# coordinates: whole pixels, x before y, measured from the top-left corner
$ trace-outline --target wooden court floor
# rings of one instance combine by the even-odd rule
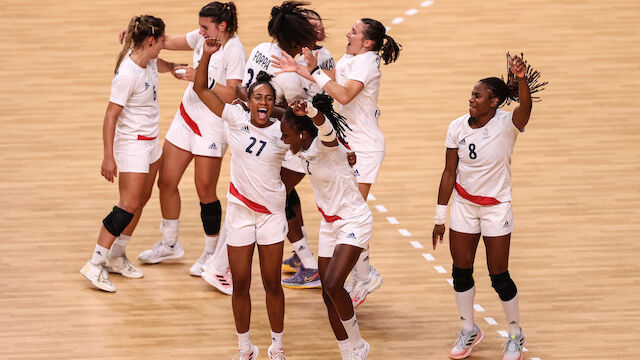
[[[520,291],[521,322],[528,335],[526,359],[636,359],[640,335],[640,131],[638,127],[640,76],[640,4],[636,1],[436,1],[425,7],[420,0],[374,1],[329,1],[314,1],[313,6],[324,17],[329,37],[325,44],[337,59],[344,53],[344,34],[358,17],[373,17],[392,27],[390,34],[405,47],[398,62],[384,67],[380,104],[387,147],[385,162],[369,202],[375,217],[372,262],[384,276],[384,283],[357,311],[363,336],[373,346],[369,359],[445,359],[459,323],[450,278],[451,259],[446,244],[431,252],[429,245],[438,182],[444,163],[444,139],[449,122],[466,112],[469,93],[477,79],[505,73],[505,51],[522,52],[549,82],[513,155],[515,229],[512,242],[510,269]],[[197,27],[197,12],[205,2],[145,1],[66,1],[0,0],[0,108],[0,238],[0,359],[230,359],[237,349],[230,300],[187,272],[204,245],[191,167],[180,185],[183,202],[180,239],[187,253],[182,260],[142,268],[146,276],[139,281],[112,276],[118,291],[113,295],[94,290],[78,272],[92,251],[101,220],[117,200],[117,187],[100,177],[102,153],[101,128],[118,47],[117,34],[133,15],[148,13],[164,18],[168,34],[185,33]],[[318,290],[286,290],[285,344],[289,359],[337,359],[339,355]],[[499,331],[507,328],[497,296],[491,289],[481,244],[476,261],[477,303],[486,311],[476,313],[478,323],[487,333],[485,341],[475,349],[471,359],[498,359],[501,355]],[[257,43],[267,41],[266,25],[272,1],[238,0],[240,35],[248,54]],[[157,191],[148,205],[127,251],[137,265],[137,254],[160,239]],[[252,338],[264,357],[270,338],[261,282],[254,266]],[[161,134],[165,134],[187,84],[165,75],[160,78]],[[316,249],[319,218],[307,179],[299,186],[311,245]],[[161,58],[191,62],[191,53],[162,52]],[[224,195],[228,181],[228,158],[219,182],[218,193]]]

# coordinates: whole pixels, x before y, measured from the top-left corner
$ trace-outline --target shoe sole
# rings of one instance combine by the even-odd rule
[[[98,289],[103,291],[112,293],[116,291],[115,288],[111,289],[112,288],[105,288],[101,286],[100,285],[100,284],[95,282],[92,280],[86,275],[87,271],[86,269],[87,265],[80,270],[81,275],[82,275],[94,285]]]
[[[453,355],[449,354],[449,358],[452,359],[464,359],[470,356],[470,355],[472,351],[473,347],[480,343],[484,338],[484,333],[481,329],[480,332],[480,336],[472,343],[464,354],[458,355]]]
[[[214,287],[221,292],[226,295],[232,295],[233,291],[233,287],[228,288],[224,288],[222,284],[221,284],[214,278],[204,271],[201,276],[202,279],[208,284]]]
[[[296,268],[288,264],[282,264],[282,272],[295,273],[299,271],[300,269],[301,268]]]
[[[282,286],[287,288],[296,289],[304,289],[321,288],[321,282],[322,281],[319,280],[308,283],[302,284],[293,284],[282,282]]]
[[[172,255],[162,257],[151,261],[142,258],[141,259],[139,255],[138,258],[142,263],[149,264],[156,264],[161,262],[165,260],[181,258],[184,254],[184,250],[182,249],[179,253]]]

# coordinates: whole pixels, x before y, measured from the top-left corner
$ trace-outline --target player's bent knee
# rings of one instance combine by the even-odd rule
[[[116,237],[120,236],[122,232],[129,224],[135,215],[117,206],[114,206],[112,211],[103,219],[103,224],[109,233]]]
[[[473,277],[473,268],[463,269],[459,268],[454,265],[453,268],[452,273],[454,290],[457,292],[464,292],[469,290],[473,287],[475,283]]]
[[[500,274],[494,275],[490,275],[492,286],[502,301],[510,301],[515,297],[517,293],[517,289],[515,284],[511,278],[508,271]]]
[[[206,234],[211,236],[220,233],[220,228],[222,212],[220,201],[217,200],[213,202],[206,204],[200,203],[201,209],[201,217],[204,230]]]

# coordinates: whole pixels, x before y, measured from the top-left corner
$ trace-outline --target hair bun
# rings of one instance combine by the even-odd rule
[[[273,77],[273,76],[262,70],[257,74],[256,78],[256,82],[264,83],[266,82],[270,82]]]

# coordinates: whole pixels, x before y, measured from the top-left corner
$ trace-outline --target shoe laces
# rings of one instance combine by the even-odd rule
[[[365,350],[365,346],[364,345],[360,348],[351,348],[349,354],[349,359],[352,360],[364,360],[365,358],[363,352]]]
[[[98,281],[101,282],[109,282],[108,272],[105,267],[105,266],[100,265],[100,271],[98,275]]]
[[[270,360],[286,360],[286,358],[284,354],[284,351],[275,351],[269,354]]]
[[[206,263],[207,259],[212,255],[214,254],[204,251],[203,252],[199,258],[198,257],[197,263],[201,263],[202,264]]]
[[[511,335],[509,335],[502,345],[503,347],[504,352],[515,352],[517,353],[522,352],[522,343],[523,338],[521,334],[519,336]]]
[[[458,336],[454,342],[454,347],[462,348],[466,348],[470,345],[467,345],[471,336],[476,335],[479,333],[477,332],[473,332],[468,334],[464,334],[463,329],[460,329],[459,331],[454,334]]]
[[[131,272],[135,272],[139,270],[133,266],[133,265],[127,257],[126,254],[123,254],[122,256],[125,269]]]

